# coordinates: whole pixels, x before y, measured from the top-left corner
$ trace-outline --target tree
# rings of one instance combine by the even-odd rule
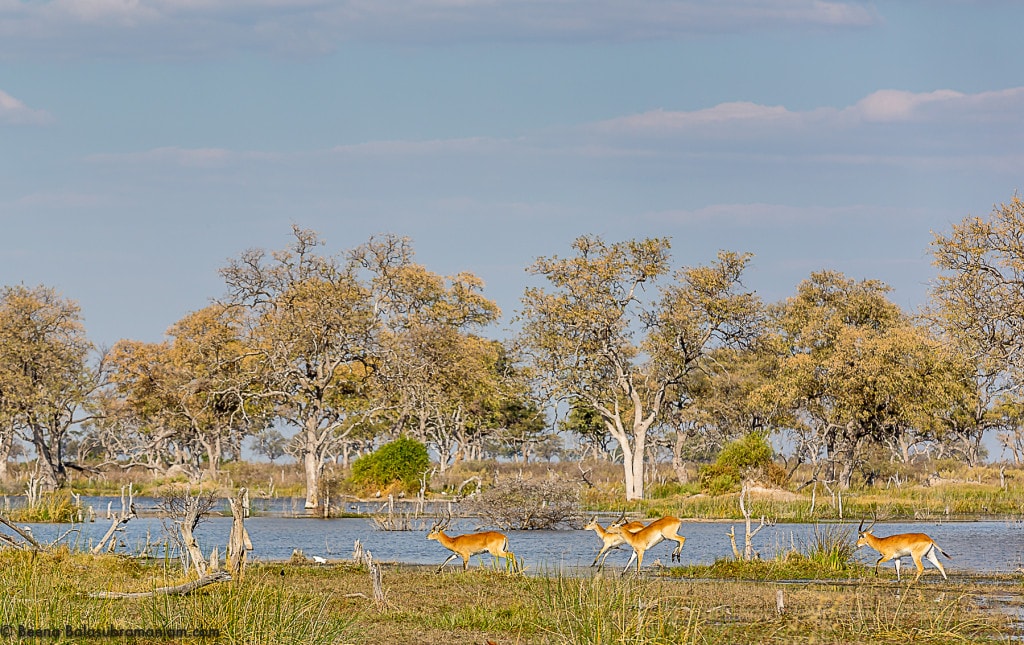
[[[682,400],[672,402],[662,422],[673,436],[667,437],[671,443],[672,465],[680,482],[686,482],[688,477],[683,459],[705,459],[719,450],[729,441],[753,433],[768,433],[781,419],[776,401],[766,401],[755,394],[769,376],[772,358],[763,342],[755,342],[752,346],[741,348],[719,348],[709,353],[708,360],[715,366],[715,370],[705,370],[694,372],[679,391]]]
[[[394,381],[411,433],[436,449],[441,472],[445,472],[450,462],[460,460],[489,433],[496,429],[491,423],[491,412],[502,398],[504,383],[498,367],[502,347],[499,342],[461,333],[457,329],[436,325],[417,325],[397,339],[400,349],[394,356],[402,356],[403,378]]]
[[[407,432],[435,447],[443,471],[452,459],[459,460],[479,442],[487,429],[483,422],[486,410],[505,390],[505,379],[501,369],[504,350],[501,344],[472,333],[495,321],[501,314],[497,305],[482,295],[483,282],[467,272],[447,277],[431,272],[414,261],[411,245],[407,239],[388,236],[374,239],[352,251],[351,258],[364,273],[379,324],[379,361],[376,376],[380,400],[387,402],[387,414],[393,421],[393,436]]]
[[[212,305],[184,317],[169,329],[167,341],[155,344],[121,340],[111,351],[111,381],[129,409],[151,433],[165,434],[165,440],[150,447],[157,450],[171,448],[178,453],[150,456],[149,463],[187,464],[198,470],[205,455],[207,473],[217,476],[221,459],[230,446],[232,454],[239,455],[242,437],[266,425],[269,409],[258,406],[259,400],[248,395],[253,386],[246,363],[251,362],[240,336],[239,310]]]
[[[594,408],[582,403],[577,403],[569,411],[565,418],[558,423],[560,431],[575,435],[580,445],[578,458],[581,462],[586,460],[591,454],[595,459],[603,460],[612,458],[608,445],[610,439],[601,416]]]
[[[86,336],[77,304],[61,297],[54,289],[42,286],[31,288],[20,285],[0,290],[0,415],[10,427],[16,428],[32,445],[36,453],[38,472],[43,490],[54,490],[66,482],[68,464],[62,454],[65,440],[76,425],[90,418],[84,406],[101,381],[100,366],[90,366],[89,359],[94,348]]]
[[[954,348],[970,371],[964,378],[974,392],[957,416],[951,417],[947,425],[969,463],[977,463],[981,439],[987,430],[1004,427],[1009,438],[1020,426],[1005,423],[1006,419],[1019,416],[1010,410],[1016,403],[1015,392],[1020,390],[1024,371],[1024,226],[1024,202],[1016,195],[1010,202],[996,207],[988,218],[967,217],[947,235],[935,234],[932,245],[935,262],[940,272],[931,292],[934,305],[927,314],[949,345]]]
[[[294,242],[286,249],[269,254],[260,249],[246,251],[221,271],[228,288],[226,305],[244,308],[245,316],[243,322],[252,380],[260,385],[249,394],[274,406],[278,417],[297,429],[295,438],[306,482],[306,508],[318,508],[321,477],[325,461],[350,417],[366,411],[366,389],[375,367],[374,349],[377,321],[370,293],[354,274],[352,266],[314,252],[322,243],[315,232],[293,227]]]
[[[712,348],[743,343],[755,335],[761,305],[755,294],[742,291],[740,277],[751,256],[722,252],[712,265],[678,270],[674,281],[664,286],[656,303],[643,302],[641,290],[669,273],[669,241],[663,238],[607,244],[598,237],[584,236],[574,241],[574,258],[539,258],[529,270],[546,278],[554,289],[550,292],[540,288],[527,288],[523,298],[521,344],[544,392],[573,406],[586,405],[599,413],[605,430],[622,449],[626,499],[642,499],[648,433],[670,400],[681,400],[675,392],[693,370],[711,368],[702,361]]]
[[[917,428],[947,405],[948,370],[939,343],[912,322],[886,295],[890,288],[876,280],[854,281],[837,272],[824,271],[813,274],[799,286],[797,295],[773,308],[774,345],[781,351],[774,377],[758,391],[763,401],[776,401],[790,407],[793,415],[795,444],[806,460],[817,465],[819,453],[824,453],[841,486],[848,488],[867,441],[882,443],[898,441],[908,429]]]
[[[252,395],[273,403],[279,418],[297,429],[294,440],[306,476],[306,508],[319,508],[319,484],[325,462],[340,451],[349,436],[389,409],[400,424],[407,419],[403,401],[405,384],[418,382],[416,370],[422,362],[406,353],[408,334],[431,328],[464,331],[493,321],[499,313],[497,307],[479,293],[482,283],[469,273],[446,279],[415,263],[410,240],[394,236],[377,237],[341,256],[322,256],[315,251],[322,243],[315,232],[293,227],[294,242],[287,249],[269,254],[262,250],[248,250],[221,271],[229,290],[225,302],[245,309],[246,343],[258,386]]]
[[[265,428],[251,436],[251,443],[253,451],[260,455],[264,456],[272,463],[287,453],[288,438],[284,437],[282,433],[275,429],[271,428]]]

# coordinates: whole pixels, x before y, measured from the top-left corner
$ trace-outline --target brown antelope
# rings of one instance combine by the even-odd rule
[[[921,533],[912,533],[898,534],[882,538],[872,535],[874,520],[868,528],[864,529],[862,520],[858,529],[859,537],[856,544],[857,548],[867,545],[881,554],[875,565],[875,575],[878,576],[878,566],[882,563],[894,559],[898,582],[900,579],[901,557],[911,556],[917,569],[916,582],[922,574],[924,569],[922,558],[926,558],[935,565],[942,575],[944,579],[948,579],[945,571],[937,556],[936,551],[948,558],[953,559],[939,547],[928,535]]]
[[[427,540],[436,540],[443,546],[453,552],[438,568],[436,572],[439,573],[447,563],[456,557],[462,557],[464,571],[468,569],[471,556],[488,552],[496,559],[504,557],[514,571],[518,569],[514,554],[508,550],[508,539],[504,534],[494,531],[487,531],[451,537],[444,532],[452,520],[449,513],[447,520],[435,524],[426,537]]]
[[[603,543],[603,545],[601,549],[590,566],[597,566],[600,558],[602,567],[611,549],[616,548],[625,542],[624,538],[618,533],[610,533],[597,522],[597,517],[595,516],[584,526],[582,530],[594,530]],[[646,527],[643,523],[638,521],[632,521],[623,525],[624,529],[630,532],[635,532]],[[600,557],[604,554],[604,558]]]
[[[680,552],[685,542],[686,538],[677,534],[682,520],[668,515],[652,522],[642,529],[632,533],[626,529],[625,513],[607,528],[607,532],[619,534],[634,550],[622,573],[626,572],[634,559],[637,559],[637,574],[640,570],[645,551],[651,548],[666,539],[675,541],[678,545],[672,550],[671,561],[681,560]]]

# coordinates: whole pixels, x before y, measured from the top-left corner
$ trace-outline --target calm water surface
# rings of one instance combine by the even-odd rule
[[[300,501],[262,500],[254,505],[257,515],[246,520],[256,559],[264,561],[287,560],[297,548],[308,557],[316,555],[332,560],[350,559],[356,539],[379,560],[415,564],[440,564],[450,553],[436,542],[424,539],[431,521],[423,520],[423,531],[379,531],[371,520],[360,518],[319,519],[281,516],[301,513]],[[926,532],[954,559],[943,562],[948,571],[1007,573],[1018,571],[1024,563],[1024,522],[1015,521],[878,523],[873,531],[880,536],[906,532]],[[602,544],[592,530],[507,531],[512,551],[535,571],[589,566]],[[738,543],[742,549],[744,526],[743,522],[684,522],[678,533],[688,538],[681,554],[683,564],[709,564],[732,553],[727,531],[735,525]],[[30,524],[34,535],[42,541],[52,541],[70,531],[63,541],[83,549],[99,541],[111,524],[104,518],[108,500],[83,500],[83,505],[92,505],[99,515],[95,521],[72,525]],[[764,558],[807,545],[814,540],[815,524],[779,524],[762,529],[754,538],[754,547]],[[148,544],[164,545],[166,538],[164,523],[156,517],[144,516],[130,520],[121,536],[118,551],[138,553]],[[223,554],[231,526],[231,517],[210,517],[197,528],[197,536],[205,553],[217,545]],[[644,562],[670,564],[669,554],[676,543],[665,541],[648,551]],[[481,529],[475,521],[455,520],[448,532],[449,536]],[[624,566],[630,553],[629,548],[613,551],[607,561],[608,566]],[[847,525],[817,525],[817,531],[847,530],[854,540],[857,524]],[[865,548],[859,551],[859,561],[873,564],[878,554]],[[473,565],[490,561],[490,555],[473,559]],[[146,500],[136,500],[141,513],[148,509]],[[150,548],[151,554],[163,556],[162,547]],[[113,504],[115,511],[121,506],[118,499]]]

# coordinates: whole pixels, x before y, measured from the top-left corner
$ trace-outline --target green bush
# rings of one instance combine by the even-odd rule
[[[716,495],[739,490],[744,479],[752,478],[771,485],[782,485],[786,479],[785,470],[774,462],[774,452],[765,434],[754,432],[725,445],[717,457],[715,462],[701,467],[698,476],[702,492]]]
[[[407,491],[418,491],[420,478],[424,472],[430,470],[430,461],[427,449],[422,443],[406,437],[400,438],[381,447],[373,453],[359,458],[352,464],[352,479],[356,484],[366,487],[386,488],[398,483]]]

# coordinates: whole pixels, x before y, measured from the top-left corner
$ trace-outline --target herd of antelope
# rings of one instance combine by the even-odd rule
[[[634,560],[639,575],[645,553],[664,540],[675,541],[676,545],[671,554],[671,562],[681,561],[680,553],[686,539],[677,533],[682,523],[679,518],[668,516],[662,517],[647,524],[637,521],[627,521],[624,512],[618,519],[606,527],[602,527],[594,516],[583,530],[593,530],[602,541],[602,547],[590,566],[602,566],[610,551],[624,544],[632,548],[632,553],[623,571],[627,572]],[[925,533],[908,533],[882,537],[873,536],[874,520],[865,530],[863,520],[858,529],[857,548],[868,546],[881,554],[874,568],[876,577],[880,563],[894,560],[898,582],[900,578],[901,557],[911,556],[917,569],[916,583],[924,569],[922,558],[928,559],[947,580],[946,573],[936,554],[952,559]],[[504,558],[511,571],[519,571],[519,565],[513,552],[509,550],[509,541],[506,535],[496,531],[487,531],[449,537],[445,532],[451,522],[450,512],[444,520],[435,524],[428,533],[427,539],[437,541],[453,553],[436,569],[439,574],[446,564],[456,557],[462,557],[464,571],[468,569],[470,558],[474,555],[489,553],[495,558]]]

